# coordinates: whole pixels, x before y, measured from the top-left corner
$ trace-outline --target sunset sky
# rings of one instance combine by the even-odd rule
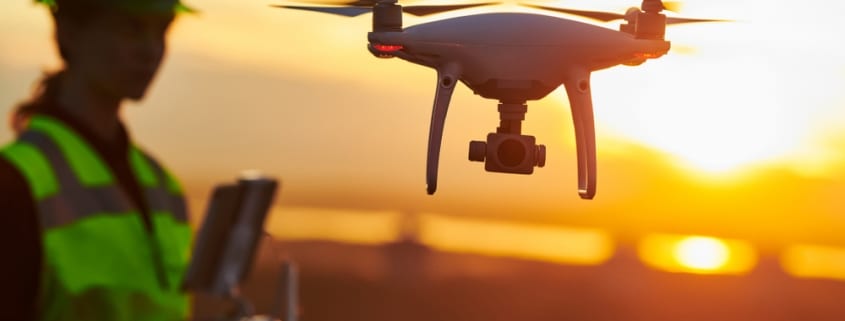
[[[243,169],[259,169],[283,180],[278,212],[291,208],[330,208],[336,210],[431,213],[449,216],[597,228],[622,236],[649,233],[682,233],[711,235],[781,245],[792,241],[845,246],[845,44],[841,19],[845,3],[815,0],[790,4],[759,0],[687,0],[679,16],[734,19],[732,23],[686,25],[668,28],[667,37],[675,47],[667,56],[636,67],[621,66],[593,73],[592,87],[598,134],[598,194],[592,202],[578,199],[572,123],[565,91],[561,88],[539,101],[531,101],[523,130],[549,149],[546,165],[530,176],[486,173],[482,164],[467,161],[468,142],[482,139],[498,125],[497,102],[476,96],[462,84],[456,88],[447,120],[441,155],[439,189],[433,197],[425,194],[425,154],[436,72],[398,59],[375,59],[366,49],[366,33],[370,27],[370,15],[349,18],[270,8],[271,0],[199,0],[187,2],[201,13],[180,17],[171,32],[169,55],[146,100],[126,107],[125,116],[134,138],[168,164],[182,179],[194,199],[203,199],[215,183],[232,180]],[[59,67],[47,11],[26,0],[6,1],[0,11],[0,114],[7,115],[14,105],[27,97],[41,73]],[[522,11],[565,17],[508,3],[421,18],[406,16],[405,26],[473,13]],[[640,1],[570,1],[553,4],[582,9],[621,12]],[[12,133],[3,125],[0,142],[11,141]],[[614,29],[619,24],[590,22]]]

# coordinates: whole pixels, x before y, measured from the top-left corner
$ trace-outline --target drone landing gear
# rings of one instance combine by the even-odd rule
[[[436,192],[440,150],[446,116],[455,85],[458,80],[458,71],[456,67],[452,66],[448,66],[438,69],[438,80],[431,121],[428,145],[427,172],[426,171],[427,188],[427,192],[430,196]]]
[[[596,160],[595,131],[593,110],[591,96],[590,76],[589,72],[579,72],[573,74],[564,81],[564,85],[566,89],[571,109],[575,132],[577,155],[578,177],[578,186],[579,196],[583,199],[591,199],[595,196],[596,190],[596,175],[597,169]]]

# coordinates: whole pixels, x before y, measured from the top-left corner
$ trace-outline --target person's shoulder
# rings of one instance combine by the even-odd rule
[[[10,162],[7,158],[0,156],[0,195],[10,195],[9,193],[17,194],[24,191],[29,192],[29,187],[24,176],[18,168]]]
[[[35,217],[36,211],[34,193],[23,171],[4,155],[4,150],[0,148],[0,214],[16,213],[19,215],[0,215],[3,217],[0,221],[1,230],[15,229],[20,227],[21,223],[27,226],[31,223],[29,219],[19,219],[22,217]]]

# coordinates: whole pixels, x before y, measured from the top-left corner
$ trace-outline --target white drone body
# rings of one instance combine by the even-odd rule
[[[532,174],[533,168],[545,165],[545,146],[534,144],[536,138],[521,134],[521,123],[527,110],[526,101],[542,99],[562,84],[566,89],[574,122],[578,167],[578,191],[581,198],[592,199],[596,191],[596,151],[590,76],[592,72],[621,64],[638,65],[649,59],[661,57],[670,50],[670,43],[663,39],[665,24],[714,21],[697,19],[667,18],[661,13],[663,5],[660,1],[644,0],[643,11],[633,7],[625,15],[545,7],[538,8],[581,15],[600,20],[626,19],[627,23],[618,31],[582,22],[547,15],[520,13],[495,13],[471,15],[426,23],[402,29],[401,12],[421,15],[469,7],[476,5],[402,7],[392,2],[363,2],[373,0],[360,0],[350,4],[358,7],[315,7],[285,6],[289,8],[318,11],[351,16],[373,11],[373,31],[368,34],[369,51],[381,59],[394,57],[435,69],[437,73],[436,89],[428,145],[427,175],[427,192],[432,195],[436,190],[440,148],[446,115],[455,85],[459,81],[484,98],[498,100],[501,123],[495,133],[489,133],[486,142],[473,141],[470,145],[469,160],[485,162],[486,171],[525,174]]]

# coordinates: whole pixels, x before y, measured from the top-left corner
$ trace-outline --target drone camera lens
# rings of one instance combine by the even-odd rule
[[[508,139],[501,142],[497,151],[497,155],[500,162],[504,165],[510,167],[514,167],[522,164],[525,159],[526,155],[526,149],[523,144],[519,141],[514,139]]]

